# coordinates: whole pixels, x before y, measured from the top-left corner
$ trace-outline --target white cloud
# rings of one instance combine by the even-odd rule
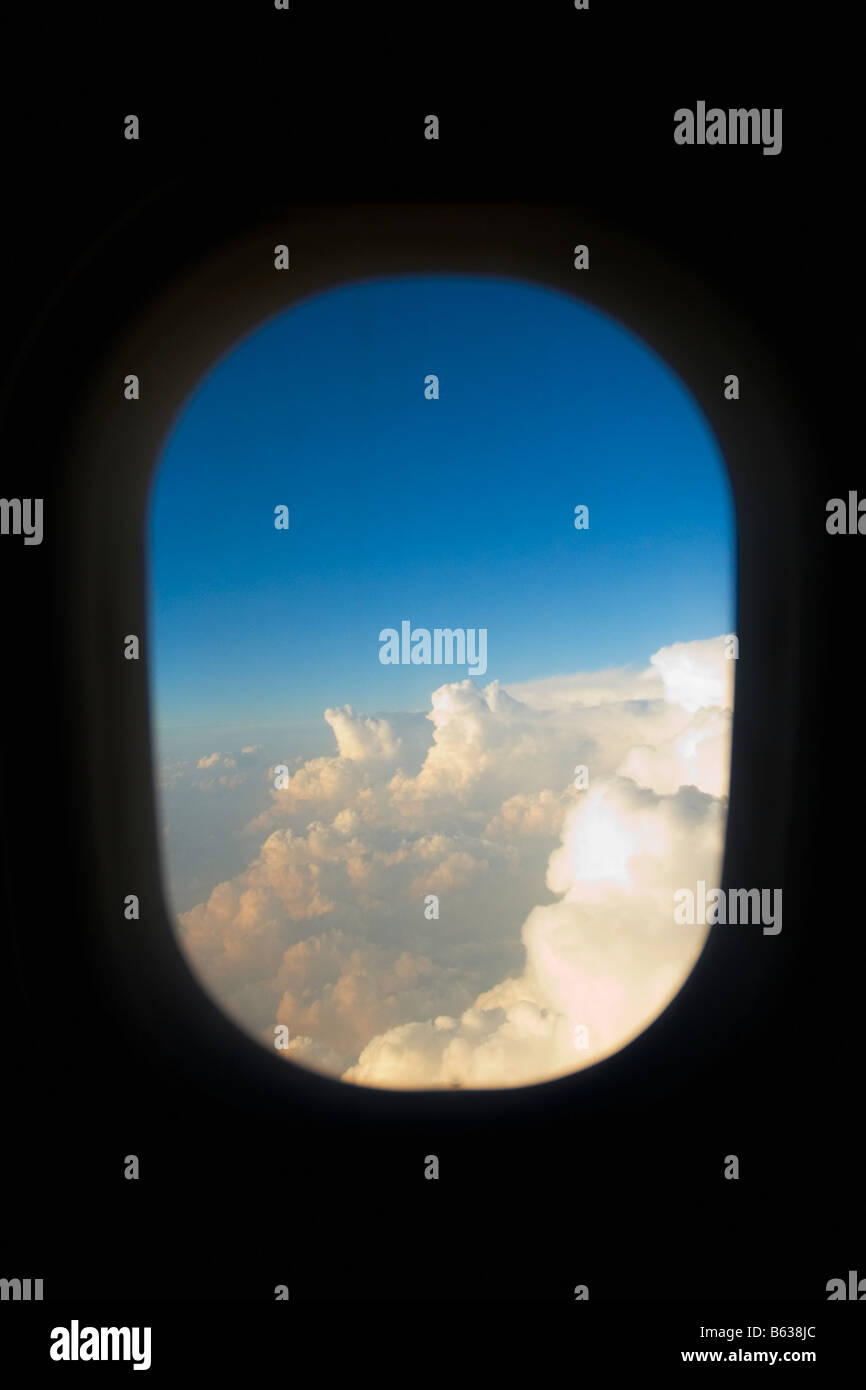
[[[673,924],[673,889],[718,875],[723,845],[731,722],[731,669],[721,639],[663,647],[644,670],[582,673],[508,687],[463,680],[435,689],[428,714],[369,716],[347,705],[326,711],[337,753],[301,762],[250,827],[267,835],[253,862],[181,918],[183,945],[202,980],[246,1028],[266,1041],[277,1021],[288,1024],[294,1043],[287,1055],[358,1083],[382,1086],[512,1085],[551,1077],[600,1059],[643,1029],[676,992],[697,958],[707,929]],[[572,785],[577,763],[589,768],[589,790]],[[439,895],[440,918],[427,919],[423,899]],[[585,1026],[590,1046],[575,1048],[574,1029]]]
[[[724,638],[715,638],[702,641],[680,642],[661,649],[651,657],[651,665],[660,675],[664,684],[666,699],[692,712],[704,707],[719,707],[732,710],[735,661],[725,656]]]
[[[596,672],[584,672],[548,677],[508,686],[511,694],[520,701],[534,708],[549,710],[560,708],[572,709],[576,706],[588,708],[625,702],[658,699],[664,698],[664,685],[659,672],[652,667],[637,671],[626,668],[609,668]]]
[[[534,907],[523,924],[522,939],[527,958],[523,972],[480,994],[453,1027],[420,1022],[402,1025],[371,1040],[344,1079],[382,1087],[503,1086],[531,1083],[572,1072],[617,1050],[644,1029],[670,1001],[697,959],[708,932],[705,926],[686,928],[673,924],[673,890],[702,876],[711,881],[718,865],[725,817],[721,801],[689,787],[663,798],[624,779],[612,779],[599,785],[568,812],[560,847],[549,857],[548,886],[563,895],[558,903]],[[586,1029],[587,1048],[575,1046],[577,1027]]]

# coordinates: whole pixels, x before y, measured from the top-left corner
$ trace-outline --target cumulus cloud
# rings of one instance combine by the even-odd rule
[[[626,667],[604,669],[597,672],[582,672],[548,677],[511,685],[510,689],[513,696],[529,706],[548,710],[558,708],[572,709],[576,706],[588,708],[628,701],[657,700],[664,697],[664,686],[659,672],[651,666],[638,672]]]
[[[734,661],[726,655],[724,639],[715,638],[703,641],[680,642],[661,649],[651,657],[651,667],[660,674],[664,686],[666,699],[690,712],[706,707],[716,706],[731,710],[733,706]]]
[[[662,648],[645,669],[578,673],[508,687],[462,680],[435,689],[427,713],[364,714],[347,705],[325,711],[336,754],[296,762],[284,790],[269,792],[269,805],[246,827],[265,836],[252,862],[181,917],[181,941],[206,986],[245,1028],[272,1046],[274,1024],[287,1023],[292,1043],[284,1056],[360,1084],[388,1087],[505,1086],[549,1079],[608,1056],[649,1024],[679,988],[702,948],[707,928],[675,925],[672,906],[675,888],[718,876],[723,846],[732,710],[732,667],[720,638]],[[577,764],[589,768],[589,788],[573,785]],[[439,916],[426,914],[429,895],[439,899]]]
[[[195,764],[195,771],[215,770],[214,776],[207,778],[195,778],[194,773],[190,775],[191,764],[181,762],[170,765],[172,780],[176,781],[185,776],[190,785],[195,785],[201,790],[208,790],[217,785],[231,787],[239,786],[243,779],[243,773],[232,771],[238,768],[238,759],[230,754],[217,751],[210,754],[201,756]],[[243,754],[249,755],[258,751],[253,748],[243,749]],[[248,756],[239,755],[245,764],[253,760]],[[217,770],[230,769],[228,774],[220,771],[220,775],[216,775]]]
[[[384,1087],[451,1086],[482,1087],[525,1084],[562,1075],[607,1056],[642,1031],[667,1004],[697,959],[709,929],[674,925],[672,907],[674,889],[702,877],[711,881],[717,868],[723,830],[723,808],[720,800],[689,786],[665,797],[618,777],[598,785],[567,813],[560,845],[549,858],[547,885],[562,896],[558,902],[533,908],[521,929],[526,958],[523,972],[480,994],[458,1020],[417,1022],[383,1033],[369,1042],[345,1079]]]

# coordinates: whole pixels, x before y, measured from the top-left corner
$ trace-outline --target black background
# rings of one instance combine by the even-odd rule
[[[92,1300],[117,1299],[109,1320],[160,1324],[153,1300],[246,1300],[274,1313],[273,1286],[288,1284],[292,1301],[466,1300],[563,1302],[590,1329],[605,1302],[635,1301],[627,1322],[664,1331],[671,1365],[716,1301],[737,1301],[724,1323],[819,1322],[827,1359],[859,1310],[826,1303],[826,1280],[866,1266],[861,1197],[862,907],[859,893],[862,693],[857,677],[864,539],[825,534],[826,500],[865,485],[858,425],[860,386],[850,330],[854,267],[852,89],[836,66],[847,41],[811,9],[808,33],[786,7],[723,6],[699,19],[687,9],[593,3],[591,10],[477,7],[472,26],[458,10],[408,11],[191,7],[187,15],[42,11],[46,35],[15,29],[3,106],[3,496],[44,496],[47,538],[39,548],[3,537],[3,849],[5,864],[3,1229],[1,1275],[45,1278],[46,1311],[2,1305],[6,1330],[96,1316]],[[784,882],[785,924],[767,971],[747,948],[717,946],[719,990],[705,1006],[706,1035],[677,1034],[679,1000],[637,1045],[577,1078],[510,1096],[385,1097],[303,1079],[281,1098],[227,1053],[220,1064],[167,1022],[160,1049],[126,1015],[88,945],[97,890],[88,881],[82,778],[105,772],[81,759],[62,608],[71,582],[52,509],[65,442],[88,365],[123,322],[201,255],[201,208],[210,209],[213,244],[265,211],[294,202],[488,199],[572,203],[654,243],[705,280],[754,325],[800,405],[810,459],[792,462],[789,483],[799,525],[781,537],[773,507],[751,524],[797,555],[799,660],[784,676],[790,705],[759,713],[792,733],[797,757]],[[724,106],[784,107],[784,150],[678,148],[672,140],[673,110],[701,99]],[[759,863],[763,825],[741,803],[741,826]],[[142,141],[122,139],[123,115],[137,112]],[[428,111],[442,120],[438,144],[420,135]],[[439,1154],[441,1181],[423,1180],[425,1154]],[[122,1179],[127,1153],[140,1155],[141,1181]],[[740,1155],[740,1181],[722,1179],[727,1153]],[[780,1316],[771,1300],[815,1301]],[[590,1285],[590,1304],[572,1303],[575,1284]]]

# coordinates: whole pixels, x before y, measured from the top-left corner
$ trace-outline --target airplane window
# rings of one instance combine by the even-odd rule
[[[149,515],[151,697],[164,882],[180,945],[193,973],[226,1014],[280,1058],[352,1084],[404,1090],[513,1087],[548,1081],[602,1061],[642,1033],[676,996],[697,962],[709,931],[704,905],[720,881],[726,822],[735,672],[735,522],[728,474],[710,426],[682,379],[626,326],[566,294],[516,279],[429,273],[350,283],[313,297],[266,321],[211,367],[164,442],[154,478]]]

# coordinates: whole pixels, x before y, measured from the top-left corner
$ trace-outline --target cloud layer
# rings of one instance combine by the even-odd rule
[[[654,1019],[684,981],[702,948],[707,928],[674,925],[672,905],[675,888],[718,878],[723,847],[731,728],[733,667],[720,638],[663,647],[644,670],[570,674],[506,688],[467,679],[434,689],[427,713],[369,716],[346,706],[325,711],[337,752],[302,762],[245,827],[263,841],[252,862],[180,918],[181,942],[201,982],[240,1024],[272,1048],[276,1024],[288,1025],[291,1046],[281,1055],[356,1083],[383,1087],[506,1086],[540,1081],[578,1069],[620,1048]],[[239,755],[203,754],[198,776],[238,776]],[[588,768],[588,788],[574,787],[576,766]],[[438,896],[438,917],[430,915],[429,895]]]

